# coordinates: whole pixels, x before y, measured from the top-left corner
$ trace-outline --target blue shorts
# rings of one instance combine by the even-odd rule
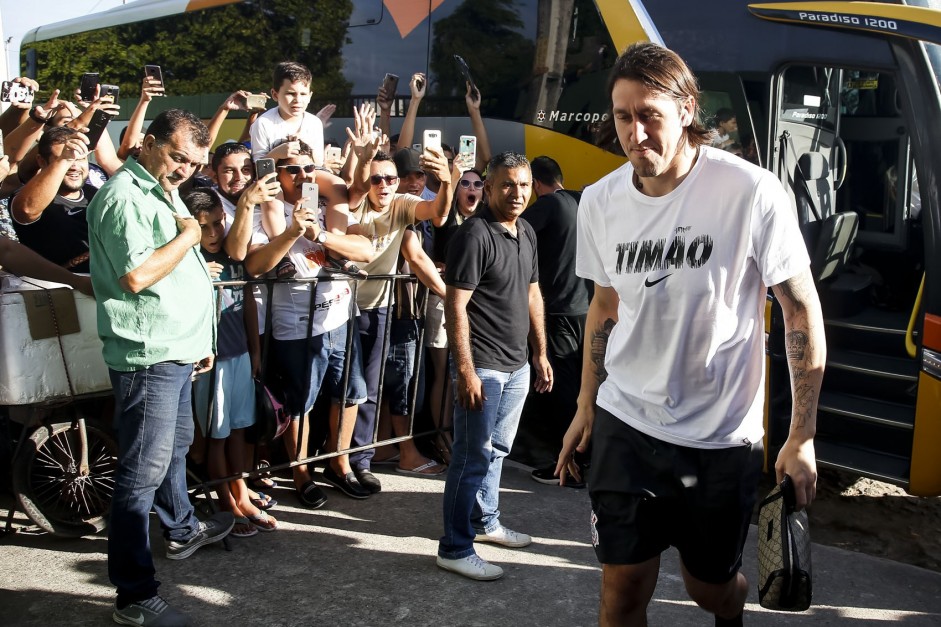
[[[338,328],[308,339],[288,340],[272,340],[272,351],[285,383],[286,405],[293,417],[298,418],[312,409],[323,385],[334,403],[340,403],[344,397],[343,382],[346,357],[347,324]],[[352,340],[348,379],[345,395],[347,405],[357,405],[365,402],[367,394],[365,381],[363,377],[359,334],[354,332]]]
[[[212,414],[213,418],[209,437],[213,439],[226,439],[232,430],[247,428],[255,423],[255,410],[254,387],[251,374],[251,361],[248,353],[235,357],[216,361],[213,372],[204,373],[195,381],[193,390],[197,421],[204,435],[207,435],[207,417],[212,379],[215,383],[215,394]]]

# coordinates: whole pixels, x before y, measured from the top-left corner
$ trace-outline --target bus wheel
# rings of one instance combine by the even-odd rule
[[[79,537],[96,533],[105,528],[114,487],[114,479],[117,466],[117,446],[109,431],[92,422],[86,422],[89,471],[87,475],[81,472],[81,438],[78,421],[40,425],[23,444],[13,462],[13,488],[22,509],[31,520],[47,532],[60,536]]]

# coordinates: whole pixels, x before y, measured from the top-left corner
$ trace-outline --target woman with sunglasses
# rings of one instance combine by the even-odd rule
[[[449,393],[447,370],[448,347],[444,324],[444,301],[433,293],[429,293],[426,310],[425,331],[425,341],[432,379],[430,398],[432,419],[439,432],[434,446],[445,464],[450,462],[451,436],[451,412],[453,403]],[[483,198],[483,181],[480,171],[469,168],[459,179],[449,214],[443,227],[435,227],[432,259],[443,274],[448,243],[452,236],[464,221],[475,213]]]

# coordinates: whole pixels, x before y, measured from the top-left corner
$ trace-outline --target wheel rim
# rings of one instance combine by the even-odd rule
[[[47,518],[65,523],[74,524],[105,515],[109,509],[114,487],[114,479],[117,463],[114,453],[95,429],[87,429],[89,475],[82,475],[79,470],[80,448],[80,437],[77,429],[69,428],[52,434],[37,449],[30,472],[29,481],[34,502]]]

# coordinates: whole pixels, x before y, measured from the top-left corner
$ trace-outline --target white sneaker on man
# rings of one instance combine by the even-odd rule
[[[438,567],[461,575],[474,580],[483,581],[495,580],[501,578],[504,573],[503,569],[484,560],[474,553],[466,557],[458,559],[449,559],[438,556],[436,562]]]
[[[532,542],[532,537],[524,533],[517,532],[505,527],[501,526],[489,533],[483,534],[478,533],[475,537],[475,542],[487,542],[494,543],[513,548],[519,548],[527,546]]]

